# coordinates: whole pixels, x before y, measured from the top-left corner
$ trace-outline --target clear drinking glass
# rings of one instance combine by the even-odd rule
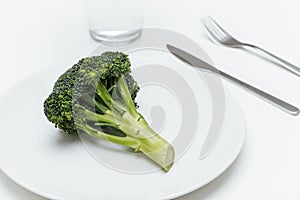
[[[87,14],[89,26],[89,31],[92,38],[97,41],[108,44],[124,44],[129,43],[136,39],[141,35],[143,26],[143,0],[85,0],[86,2]]]

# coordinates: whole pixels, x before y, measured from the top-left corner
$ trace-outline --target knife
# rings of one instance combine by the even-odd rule
[[[228,80],[237,84],[248,91],[260,98],[266,102],[271,104],[284,111],[291,115],[298,116],[300,112],[299,108],[296,107],[267,93],[252,86],[220,70],[219,70],[211,65],[200,59],[186,52],[185,51],[171,45],[167,44],[167,47],[170,52],[178,58],[184,62],[189,64],[189,65],[213,72],[219,75]]]
[[[300,110],[296,107],[267,93],[248,84],[222,71],[202,60],[190,54],[183,50],[173,46],[167,43],[168,50],[175,56],[182,61],[192,66],[197,67],[202,69],[216,74],[236,84],[250,93],[260,98],[266,102],[282,110],[291,115],[296,116],[300,115]],[[207,135],[203,146],[200,154],[200,158],[208,154],[212,150],[216,143],[218,138],[218,134],[213,132],[213,135]]]

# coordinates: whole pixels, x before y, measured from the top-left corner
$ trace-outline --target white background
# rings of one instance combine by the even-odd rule
[[[214,45],[206,37],[199,21],[199,17],[209,14],[213,16],[234,35],[239,38],[259,45],[300,66],[299,46],[300,42],[300,34],[299,21],[300,15],[298,1],[294,0],[277,1],[267,0],[228,0],[224,1],[210,0],[146,0],[145,15],[145,27],[150,27],[171,29],[189,36],[203,47],[217,66],[225,71],[300,107],[300,78],[258,58],[244,52]],[[299,117],[292,117],[270,106],[253,96],[230,84],[224,83],[239,101],[243,109],[247,123],[247,136],[244,148],[240,156],[230,169],[213,182],[201,189],[177,200],[190,200],[203,199],[207,200],[270,199],[287,199],[292,200],[300,199],[299,181],[300,177],[300,121]],[[54,0],[50,1],[30,0],[0,0],[0,95],[22,78],[41,68],[85,56],[97,47],[97,43],[91,40],[88,34],[83,5],[83,0]],[[18,186],[0,171],[0,199],[11,200],[40,200],[44,199],[33,194]]]

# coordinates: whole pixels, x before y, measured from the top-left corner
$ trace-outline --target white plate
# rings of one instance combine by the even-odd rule
[[[176,154],[180,154],[169,173],[165,173],[152,163],[145,159],[143,155],[125,151],[109,150],[101,146],[104,141],[90,142],[89,138],[65,135],[48,122],[43,113],[43,101],[49,94],[56,79],[71,63],[40,71],[25,79],[10,90],[1,98],[0,103],[1,138],[0,143],[0,166],[4,173],[20,185],[29,190],[50,199],[71,200],[90,199],[121,200],[138,199],[151,200],[175,198],[188,193],[201,187],[213,180],[227,169],[237,157],[242,147],[245,135],[245,122],[240,106],[231,94],[225,88],[225,97],[219,102],[225,105],[225,116],[219,139],[210,154],[204,158],[199,159],[201,148],[204,143],[214,116],[219,114],[214,105],[210,88],[203,74],[195,73],[194,69],[185,65],[170,54],[156,49],[136,50],[129,53],[133,66],[133,73],[138,82],[143,86],[138,96],[139,110],[154,127],[154,129],[170,142],[175,142],[178,135],[189,134],[180,132],[181,128],[180,121],[197,121],[194,137],[188,140],[184,149],[177,149],[181,146],[175,145]],[[191,117],[183,115],[185,108],[182,103],[190,102],[183,96],[178,95],[172,91],[181,86],[173,85],[174,81],[161,84],[149,84],[149,81],[162,75],[167,76],[166,80],[170,80],[173,72],[179,74],[183,80],[187,83],[195,98],[192,105],[198,116]],[[156,123],[151,112],[159,104],[164,110],[165,120],[163,124]],[[162,69],[171,70],[169,74],[147,72],[146,76],[138,70],[146,65],[148,70],[163,65]],[[201,48],[197,55],[209,60]],[[113,160],[104,160],[112,157],[117,159],[121,163],[108,162]],[[206,78],[217,79],[211,75],[205,74]],[[133,169],[134,164],[139,167]],[[125,166],[126,162],[130,164]]]
[[[147,174],[133,174],[116,171],[98,162],[89,155],[85,149],[79,139],[75,137],[65,136],[55,129],[52,124],[48,123],[43,114],[42,105],[44,99],[48,94],[49,88],[45,86],[44,73],[40,72],[33,75],[12,88],[1,100],[0,109],[1,130],[0,151],[0,168],[17,183],[31,191],[48,198],[53,199],[77,200],[87,199],[91,200],[96,199],[163,199],[175,198],[199,188],[211,181],[225,171],[236,158],[241,150],[245,134],[245,125],[242,112],[236,100],[226,90],[226,117],[221,138],[212,153],[203,160],[199,160],[199,153],[206,130],[200,128],[197,136],[192,145],[182,158],[176,161],[170,173],[159,171]],[[201,109],[200,119],[211,116],[210,109]],[[208,120],[203,120],[203,127],[207,127]],[[210,105],[203,105],[199,108],[204,108]],[[52,73],[51,78],[56,78]]]

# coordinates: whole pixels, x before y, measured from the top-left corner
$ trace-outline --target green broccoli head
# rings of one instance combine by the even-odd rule
[[[44,112],[48,120],[53,123],[60,129],[69,134],[77,134],[77,129],[74,123],[73,111],[74,101],[86,94],[89,98],[95,95],[95,89],[91,88],[98,84],[99,80],[101,81],[108,90],[114,87],[121,76],[125,77],[133,101],[135,102],[135,99],[140,88],[137,83],[129,73],[131,72],[131,64],[126,54],[119,52],[105,52],[99,56],[95,56],[81,59],[78,63],[74,65],[59,77],[55,83],[52,92],[44,103]]]

